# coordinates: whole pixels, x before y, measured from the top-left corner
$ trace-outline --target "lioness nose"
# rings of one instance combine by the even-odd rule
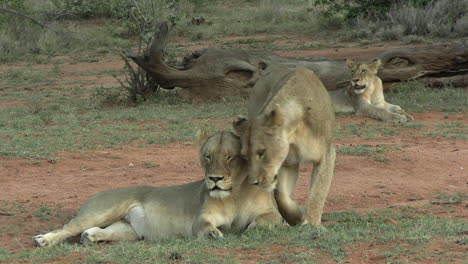
[[[359,81],[359,79],[353,79],[353,83],[354,81],[355,83]]]
[[[223,177],[211,176],[209,176],[209,179],[214,182],[216,183],[217,182],[222,179],[223,179]]]

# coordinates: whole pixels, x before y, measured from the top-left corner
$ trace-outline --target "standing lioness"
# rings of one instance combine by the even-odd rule
[[[157,240],[163,238],[197,236],[218,237],[223,235],[220,230],[232,232],[243,230],[256,224],[268,223],[273,224],[281,224],[282,218],[278,211],[272,194],[244,182],[246,178],[246,165],[240,154],[241,147],[239,138],[231,132],[219,132],[209,137],[202,131],[199,135],[199,151],[202,167],[205,173],[205,179],[199,181],[177,186],[161,187],[139,186],[116,189],[100,192],[91,197],[80,209],[76,217],[62,228],[43,235],[33,236],[33,244],[40,247],[54,245],[70,237],[81,233],[81,240],[84,244],[100,241],[135,240],[140,239]]]
[[[313,71],[302,68],[293,70],[278,68],[272,70],[255,84],[249,100],[248,120],[244,118],[240,118],[234,122],[234,128],[242,138],[242,154],[247,156],[249,161],[249,182],[271,190],[277,185],[276,198],[280,212],[287,222],[292,225],[308,223],[319,226],[324,205],[332,179],[335,159],[335,152],[333,132],[335,117],[329,94]],[[311,178],[310,192],[306,203],[305,220],[302,208],[293,201],[290,196],[295,185],[299,174],[299,165],[305,162],[312,162],[314,166]]]

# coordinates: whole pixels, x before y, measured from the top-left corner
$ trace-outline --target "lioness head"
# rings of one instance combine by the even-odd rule
[[[246,167],[246,163],[240,155],[241,147],[240,138],[232,132],[222,131],[216,133],[210,136],[209,137],[203,129],[198,132],[199,146],[199,153],[201,164],[205,174],[205,178],[207,186],[210,192],[211,197],[222,199],[228,197],[231,193],[232,189],[238,182],[244,180],[236,178],[241,176],[241,170]]]
[[[379,66],[381,65],[381,61],[378,59],[376,59],[370,63],[356,63],[347,58],[346,63],[348,67],[351,72],[351,83],[352,91],[357,94],[363,94],[366,89],[369,85],[371,81],[373,81],[378,71]]]
[[[251,121],[244,118],[238,118],[233,122],[233,126],[237,134],[241,136],[242,140],[242,149],[241,154],[246,157],[249,163],[248,178],[249,183],[258,185],[266,190],[271,191],[276,187],[278,172],[289,151],[289,147],[286,133],[283,126],[284,122],[281,111],[278,106],[273,110],[260,115]]]

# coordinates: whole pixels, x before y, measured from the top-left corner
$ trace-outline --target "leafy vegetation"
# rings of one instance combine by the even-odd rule
[[[329,17],[333,16],[337,14],[343,13],[346,19],[351,21],[359,17],[374,18],[385,16],[386,13],[389,12],[392,6],[395,2],[394,1],[380,0],[357,0],[345,1],[323,0],[318,0],[314,2],[315,6],[321,8],[321,12],[324,16]],[[399,2],[400,4],[404,4],[415,7],[422,7],[426,6],[431,3],[431,0],[404,0]]]
[[[409,43],[425,41],[424,37],[438,38],[466,36],[468,21],[468,6],[464,0],[440,0],[436,1],[420,0],[399,1],[396,5],[393,1],[371,0],[336,1],[326,0],[315,1],[303,0],[286,1],[278,0],[246,1],[226,3],[220,0],[199,0],[195,1],[181,0],[114,0],[103,3],[89,0],[4,0],[1,7],[22,13],[38,21],[40,25],[20,15],[3,11],[0,20],[0,60],[7,61],[22,59],[28,56],[40,54],[50,56],[73,52],[96,50],[110,52],[127,48],[132,44],[127,40],[133,36],[140,36],[147,42],[160,21],[171,21],[171,30],[174,34],[195,40],[212,39],[217,36],[240,34],[287,32],[301,32],[333,38],[341,38],[372,41],[397,39]],[[339,30],[335,32],[320,33],[325,29]],[[193,23],[192,19],[203,18],[201,23]]]

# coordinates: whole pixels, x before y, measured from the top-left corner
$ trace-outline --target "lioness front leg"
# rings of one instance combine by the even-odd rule
[[[330,146],[330,147],[324,155],[319,164],[314,164],[311,179],[311,187],[308,198],[306,202],[306,218],[303,224],[310,224],[314,226],[317,226],[321,224],[321,218],[326,198],[331,184],[333,173],[336,155],[334,146]]]
[[[223,233],[212,223],[204,221],[200,224],[199,230],[197,234],[197,237],[201,238],[201,237],[209,239],[214,239],[223,237]]]
[[[386,108],[390,110],[388,111],[402,115],[404,115],[407,119],[409,121],[413,121],[414,119],[414,117],[403,110],[400,106],[391,104],[386,102]]]
[[[304,219],[304,210],[291,198],[291,194],[296,184],[299,173],[299,164],[295,164],[290,166],[282,165],[278,173],[278,181],[277,188],[275,192],[275,197],[277,202],[278,208],[282,216],[288,224],[293,225],[298,225],[302,223]]]
[[[223,234],[217,227],[224,224],[224,220],[223,213],[216,210],[205,210],[202,215],[193,223],[192,228],[192,233],[196,236],[200,238],[205,237],[203,238],[214,239],[223,237]]]
[[[406,116],[401,114],[393,113],[383,107],[374,106],[374,105],[367,103],[361,103],[358,110],[356,111],[357,115],[365,116],[378,119],[387,122],[399,123],[403,123],[407,122],[407,118]]]

